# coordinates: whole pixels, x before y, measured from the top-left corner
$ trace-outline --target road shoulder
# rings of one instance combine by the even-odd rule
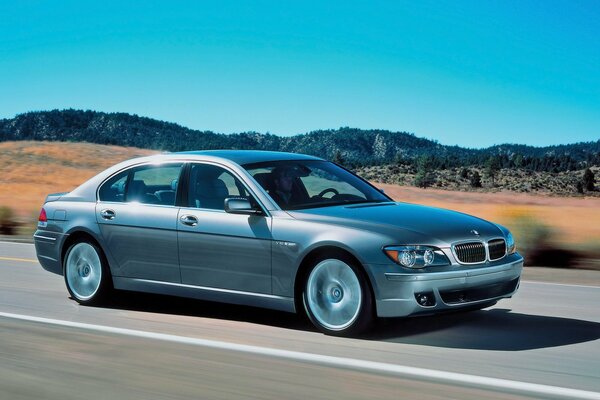
[[[572,269],[566,269],[542,267],[524,267],[522,275],[522,280],[527,281],[532,281],[548,283],[563,284],[593,286],[600,287],[600,271],[594,270]]]

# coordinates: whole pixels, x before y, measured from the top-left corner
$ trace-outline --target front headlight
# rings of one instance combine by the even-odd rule
[[[516,252],[516,246],[515,241],[513,235],[509,232],[506,236],[506,242],[507,250],[507,254],[512,254]]]
[[[448,259],[441,250],[434,247],[426,246],[417,246],[393,246],[385,247],[383,250],[386,255],[396,263],[408,268],[421,268],[429,266],[443,266],[451,264]]]

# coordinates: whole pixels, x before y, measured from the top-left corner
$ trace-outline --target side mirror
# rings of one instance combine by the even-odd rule
[[[252,206],[250,202],[247,198],[239,197],[227,197],[224,201],[224,209],[227,213],[238,214],[255,215],[262,214],[261,210]]]
[[[384,189],[382,188],[378,188],[378,189],[381,193],[385,193]]]

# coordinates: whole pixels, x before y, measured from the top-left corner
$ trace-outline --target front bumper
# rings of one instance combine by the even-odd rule
[[[523,266],[523,259],[518,253],[505,258],[502,263],[472,267],[461,267],[457,270],[448,270],[440,272],[406,271],[398,272],[396,265],[392,268],[372,265],[367,267],[371,270],[374,286],[377,315],[381,317],[401,317],[422,314],[428,314],[474,307],[488,303],[492,303],[500,299],[510,297],[517,291]],[[417,301],[418,294],[424,294],[428,296],[430,305],[424,306]]]

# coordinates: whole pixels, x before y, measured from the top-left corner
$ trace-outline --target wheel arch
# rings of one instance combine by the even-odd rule
[[[70,246],[75,243],[83,240],[87,240],[93,242],[102,251],[105,259],[107,255],[106,251],[100,243],[96,236],[91,232],[87,230],[83,229],[76,229],[69,232],[65,240],[63,241],[60,252],[60,265],[64,270],[64,260],[67,252]]]
[[[332,244],[327,244],[316,247],[312,249],[305,255],[300,263],[294,278],[294,301],[296,312],[303,312],[303,305],[302,296],[303,286],[307,278],[311,268],[317,260],[323,257],[336,257],[348,258],[358,269],[362,273],[362,277],[368,286],[373,302],[375,302],[374,287],[370,275],[359,258],[346,248]]]

